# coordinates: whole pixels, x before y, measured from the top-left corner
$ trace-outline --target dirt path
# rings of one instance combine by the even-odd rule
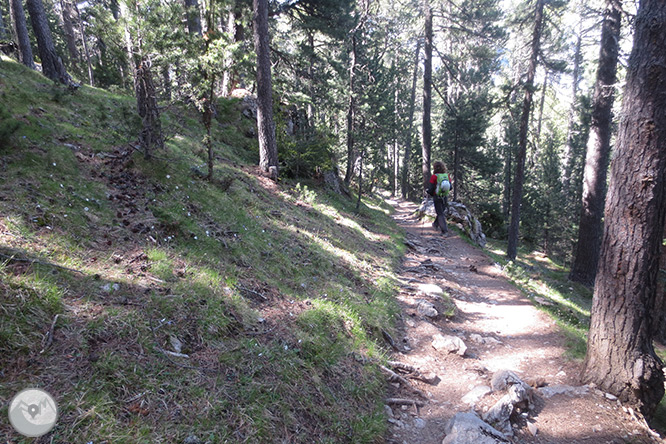
[[[474,410],[481,414],[493,405],[503,394],[491,393],[475,401],[462,401],[474,388],[490,386],[493,375],[500,370],[512,370],[524,381],[535,386],[546,386],[546,392],[534,391],[534,409],[513,415],[514,434],[509,442],[522,443],[594,443],[655,442],[641,425],[616,400],[593,388],[580,389],[578,379],[581,363],[565,359],[565,338],[553,320],[545,313],[536,309],[529,300],[503,276],[501,269],[480,250],[468,244],[455,233],[445,237],[415,218],[416,204],[400,201],[391,201],[396,210],[394,218],[405,230],[409,248],[402,265],[401,274],[402,289],[399,298],[403,313],[403,329],[400,337],[395,339],[402,353],[395,353],[394,360],[419,368],[424,373],[436,373],[441,380],[436,386],[416,381],[411,384],[426,393],[428,399],[422,408],[391,406],[389,442],[416,444],[440,444],[446,435],[446,424],[456,413]],[[457,336],[468,346],[463,356],[433,347],[433,336]],[[413,399],[424,399],[403,385],[394,382],[392,396]],[[426,312],[432,305],[441,313],[452,312],[453,316],[429,317]],[[561,389],[568,392],[548,397],[547,390]],[[454,306],[447,302],[442,293],[450,297]]]

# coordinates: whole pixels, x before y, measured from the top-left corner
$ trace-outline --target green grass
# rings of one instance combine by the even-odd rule
[[[56,397],[61,413],[52,435],[54,441],[72,442],[107,441],[117,443],[181,442],[191,434],[211,442],[383,442],[386,424],[383,412],[384,380],[372,360],[357,359],[360,355],[381,359],[385,352],[382,328],[392,333],[398,307],[393,298],[397,280],[393,273],[404,249],[402,238],[389,216],[391,210],[380,198],[366,197],[358,213],[354,202],[323,189],[313,182],[283,181],[277,186],[266,186],[251,165],[259,157],[255,140],[246,136],[252,123],[239,114],[237,101],[221,101],[220,123],[215,129],[216,154],[215,181],[205,182],[192,173],[192,167],[204,168],[203,132],[197,114],[183,108],[169,110],[162,118],[168,137],[166,149],[149,162],[131,148],[138,127],[132,98],[88,87],[70,93],[4,57],[0,71],[0,93],[19,127],[0,150],[0,328],[0,414],[6,414],[6,401],[26,385],[44,387]],[[17,442],[28,442],[1,424],[0,433]],[[179,340],[183,357],[166,353],[174,351],[173,337]],[[46,347],[50,326],[57,314],[52,342]]]

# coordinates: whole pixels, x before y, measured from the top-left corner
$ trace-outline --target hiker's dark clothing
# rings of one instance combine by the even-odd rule
[[[435,192],[437,184],[437,175],[433,174],[429,180],[428,187],[426,191],[429,195],[433,197],[436,215],[436,218],[432,226],[440,229],[443,234],[447,234],[448,230],[446,223],[445,211],[448,205],[447,196],[438,196]]]

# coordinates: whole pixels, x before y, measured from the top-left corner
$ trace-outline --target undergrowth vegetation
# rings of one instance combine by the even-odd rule
[[[328,191],[316,183],[270,182],[253,165],[258,157],[256,142],[246,135],[253,123],[243,116],[236,101],[223,101],[215,133],[216,161],[213,181],[203,181],[197,171],[206,160],[198,117],[174,108],[163,114],[167,148],[148,163],[134,147],[138,127],[131,98],[84,86],[74,93],[58,88],[38,74],[4,58],[0,64],[0,93],[17,124],[0,147],[0,383],[1,415],[7,415],[7,401],[25,386],[40,386],[54,395],[60,407],[59,420],[52,434],[53,442],[182,442],[191,435],[205,442],[381,442],[386,423],[383,411],[384,380],[375,365],[386,358],[382,332],[394,333],[396,276],[392,275],[404,247],[384,202],[367,197],[359,213],[354,202]],[[17,435],[3,421],[0,434],[19,442],[32,442]]]

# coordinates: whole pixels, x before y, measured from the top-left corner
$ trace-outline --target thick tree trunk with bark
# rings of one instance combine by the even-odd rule
[[[421,45],[421,41],[419,38],[417,45],[415,54],[414,67],[410,97],[407,131],[407,137],[403,164],[402,177],[402,184],[401,188],[402,192],[402,198],[405,199],[408,197],[410,189],[409,180],[410,158],[412,149],[412,139],[414,114],[415,110],[416,92],[419,64],[419,58]]]
[[[257,116],[260,157],[259,165],[265,171],[272,171],[275,179],[277,179],[278,155],[274,120],[273,115],[272,84],[269,39],[268,16],[268,0],[253,0],[254,12],[253,16],[255,49],[257,54],[257,99],[258,103]]]
[[[596,274],[603,228],[602,221],[606,191],[607,174],[610,151],[612,112],[615,88],[621,26],[621,0],[607,0],[602,30],[600,55],[594,94],[591,126],[588,140],[584,174],[582,202],[577,246],[569,277],[572,280],[593,287]]]
[[[52,80],[67,85],[71,85],[72,81],[56,51],[43,4],[41,0],[27,0],[27,5],[33,30],[35,34],[38,45],[38,49],[41,61],[43,74]]]
[[[666,246],[664,242],[666,239],[666,225],[664,231],[660,254],[659,269],[657,284],[657,291],[655,303],[652,310],[653,322],[653,333],[654,339],[663,345],[666,345]]]
[[[423,189],[427,188],[430,177],[430,168],[432,133],[431,115],[432,93],[432,63],[433,39],[432,10],[428,2],[426,2],[425,9],[425,45],[423,98],[423,114],[422,137],[422,185]]]
[[[159,111],[150,63],[148,59],[144,57],[136,67],[135,76],[135,91],[137,102],[137,109],[142,121],[142,129],[140,135],[140,144],[146,159],[150,159],[154,151],[163,149],[164,145]]]
[[[22,0],[9,0],[10,9],[10,13],[12,20],[12,24],[15,36],[17,41],[19,61],[26,66],[32,69],[36,68],[32,51]]]
[[[193,35],[202,35],[202,29],[200,13],[199,4],[198,0],[185,0],[186,14],[187,25],[189,33]]]
[[[630,57],[617,143],[611,169],[611,176],[605,214],[605,226],[593,302],[587,354],[584,366],[584,382],[594,382],[600,389],[614,394],[623,402],[633,405],[648,418],[652,416],[664,393],[662,365],[652,346],[653,333],[651,311],[655,302],[661,244],[666,213],[666,97],[666,3],[661,0],[642,0],[637,15],[633,49]]]
[[[519,233],[520,215],[523,193],[525,163],[527,148],[527,140],[530,115],[533,99],[534,79],[536,71],[539,52],[542,28],[544,7],[544,0],[537,0],[535,11],[534,27],[532,35],[530,59],[525,84],[525,92],[520,123],[518,152],[516,158],[513,192],[512,195],[511,218],[508,236],[507,258],[511,260],[516,260]]]

